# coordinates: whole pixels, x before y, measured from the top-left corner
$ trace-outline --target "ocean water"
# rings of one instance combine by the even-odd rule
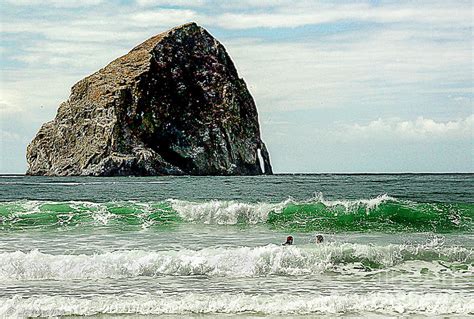
[[[474,174],[417,175],[328,175],[284,175],[249,177],[125,177],[103,178],[81,177],[54,178],[46,177],[0,176],[0,317],[53,317],[144,318],[158,316],[165,318],[255,318],[373,317],[463,318],[474,314]],[[288,234],[296,238],[293,246],[281,246]],[[317,234],[323,234],[325,241],[319,244],[314,241]]]

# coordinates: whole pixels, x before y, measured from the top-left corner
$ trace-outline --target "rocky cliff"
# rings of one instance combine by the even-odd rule
[[[74,85],[69,99],[61,104],[55,119],[43,125],[27,149],[28,175],[89,175],[102,176],[125,175],[242,175],[271,174],[272,170],[267,149],[261,139],[256,106],[243,80],[239,78],[236,70],[224,47],[204,29],[194,23],[189,23],[152,37],[102,69]]]

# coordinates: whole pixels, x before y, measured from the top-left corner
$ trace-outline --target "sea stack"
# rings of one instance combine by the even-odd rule
[[[55,119],[43,125],[27,149],[28,174],[57,176],[80,175],[105,176],[130,175],[248,175],[273,174],[267,150],[261,138],[256,105],[243,80],[239,76],[225,48],[203,28],[192,22],[154,36],[133,49],[127,54],[113,61],[104,68],[76,83],[72,88],[70,98],[60,105]]]

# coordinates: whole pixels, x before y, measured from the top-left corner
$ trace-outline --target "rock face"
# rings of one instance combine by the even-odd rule
[[[272,170],[267,149],[261,139],[256,106],[243,80],[239,78],[236,70],[224,47],[204,29],[193,22],[170,30],[151,38],[97,72],[75,84],[68,100],[60,105],[55,119],[43,125],[27,149],[28,175],[87,175],[102,176],[125,175],[244,175],[271,174]]]

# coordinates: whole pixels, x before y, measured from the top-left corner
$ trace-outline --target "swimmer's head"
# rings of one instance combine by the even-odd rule
[[[286,245],[292,245],[293,243],[293,238],[292,236],[288,236],[285,243],[283,244]]]
[[[324,240],[323,236],[321,235],[317,235],[316,238],[316,243],[322,243]]]

